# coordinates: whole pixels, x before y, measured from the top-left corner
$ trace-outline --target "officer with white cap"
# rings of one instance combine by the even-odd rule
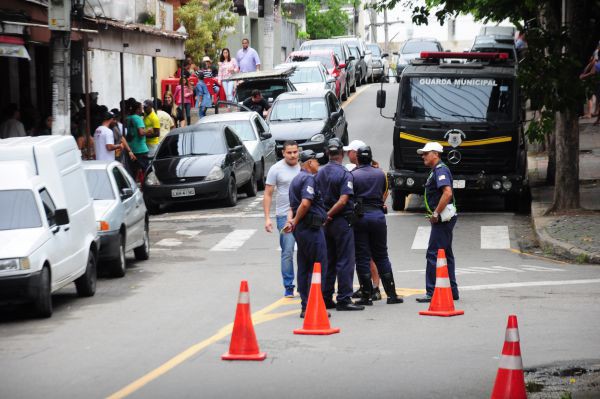
[[[444,249],[446,254],[449,277],[454,300],[459,300],[459,295],[455,275],[455,263],[452,248],[453,230],[457,219],[452,187],[452,175],[448,167],[441,161],[440,154],[444,152],[442,145],[437,142],[429,142],[422,148],[417,150],[418,154],[422,156],[423,162],[431,171],[425,184],[424,200],[431,225],[431,232],[426,257],[427,261],[426,274],[426,295],[415,300],[419,302],[430,302],[435,288],[437,255],[438,249]]]
[[[362,147],[367,146],[364,142],[360,140],[353,140],[348,146],[344,146],[343,149],[346,153],[350,163],[346,164],[345,166],[347,170],[351,171],[358,165],[357,154],[357,150]]]

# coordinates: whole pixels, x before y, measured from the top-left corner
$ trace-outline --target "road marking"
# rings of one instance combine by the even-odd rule
[[[411,249],[427,249],[428,247],[429,239],[431,231],[431,226],[419,226],[416,233],[412,244]]]
[[[522,282],[518,283],[509,283],[493,284],[483,285],[463,286],[459,286],[459,291],[473,291],[493,289],[514,288],[525,287],[548,286],[577,285],[575,284],[587,284],[600,283],[600,279],[589,279],[587,280],[569,280],[547,281]]]
[[[361,94],[371,86],[363,86],[362,88],[357,90],[354,94],[355,95],[351,95],[342,106],[343,110],[344,109]]]
[[[521,250],[509,248],[508,250],[514,253],[542,260],[554,263],[561,264],[571,264],[568,262],[562,261],[554,259],[536,255],[520,251]]]
[[[238,249],[243,246],[246,241],[258,230],[255,229],[238,229],[230,233],[218,243],[209,250],[212,251],[234,251]]]
[[[503,272],[510,272],[523,273],[528,271],[533,272],[564,272],[564,269],[552,268],[540,266],[526,265],[518,265],[514,267],[496,266],[480,267],[455,268],[455,275],[468,274],[495,274]],[[424,273],[426,269],[399,270],[395,271],[397,273]]]
[[[480,226],[481,244],[481,249],[505,249],[510,248],[510,242],[509,235],[508,226]]]
[[[182,242],[176,239],[172,238],[164,238],[156,243],[155,245],[161,246],[172,247],[179,246],[183,243]]]
[[[177,234],[186,236],[190,238],[194,238],[195,237],[203,231],[189,230],[181,230],[176,232],[176,234]]]
[[[118,399],[125,398],[184,362],[202,350],[226,337],[231,334],[233,327],[233,322],[220,329],[214,335],[188,348],[170,359],[161,365],[108,397],[107,399]],[[269,313],[282,306],[291,305],[298,305],[301,301],[287,298],[282,298],[277,301],[255,313],[252,314],[252,319],[255,326],[259,324],[299,313],[300,309],[275,313]]]
[[[562,269],[550,268],[541,266],[529,265],[523,265],[523,269],[525,270],[532,271],[540,271],[559,272],[563,272],[567,270]]]

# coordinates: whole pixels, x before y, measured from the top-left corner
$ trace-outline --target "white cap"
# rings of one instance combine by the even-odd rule
[[[440,153],[444,152],[443,151],[443,147],[440,143],[436,142],[429,142],[425,144],[425,146],[421,149],[417,149],[417,154],[422,154],[427,152],[434,151]]]
[[[352,140],[354,141],[350,142],[348,146],[344,146],[343,149],[345,151],[352,151],[350,150],[356,151],[361,147],[367,146],[365,145],[367,144],[360,140]]]

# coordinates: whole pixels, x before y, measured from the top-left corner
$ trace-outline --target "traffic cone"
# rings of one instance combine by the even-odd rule
[[[523,399],[527,397],[525,385],[519,338],[517,319],[516,315],[509,315],[504,344],[497,375],[491,396],[491,399]]]
[[[436,273],[436,282],[433,296],[430,303],[429,310],[419,312],[420,315],[438,316],[447,317],[465,314],[463,310],[455,310],[447,266],[447,262],[444,248],[438,250]]]
[[[266,353],[260,352],[256,338],[251,318],[248,284],[246,280],[242,280],[241,283],[233,329],[229,350],[228,352],[222,355],[222,360],[255,360],[257,361],[266,359]]]
[[[338,333],[340,332],[340,328],[331,328],[321,289],[321,264],[317,261],[314,265],[308,301],[303,326],[303,328],[294,330],[294,334],[311,335],[328,335]]]

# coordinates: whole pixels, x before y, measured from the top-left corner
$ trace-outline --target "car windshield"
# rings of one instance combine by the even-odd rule
[[[343,59],[344,59],[342,52],[342,48],[340,45],[330,44],[311,44],[301,48],[304,50],[305,49],[317,50],[321,49],[326,50],[332,50],[338,58]]]
[[[204,155],[225,154],[227,151],[220,127],[219,129],[200,129],[196,131],[188,132],[166,136],[160,146],[155,159],[163,159],[177,157],[184,157],[198,155]]]
[[[270,121],[283,121],[296,120],[319,119],[325,119],[327,116],[327,108],[324,99],[320,98],[307,98],[303,99],[294,99],[278,101],[273,108],[270,117]]]
[[[353,57],[354,55],[355,59],[359,60],[360,58],[359,52],[357,47],[350,46],[350,51]]]
[[[323,54],[311,54],[307,55],[294,55],[290,57],[288,61],[292,62],[315,61],[321,62],[326,68],[333,68],[333,60],[331,55]]]
[[[299,83],[310,83],[323,82],[324,80],[323,75],[318,67],[298,67],[295,71],[291,76],[290,79],[294,84]]]
[[[9,230],[35,228],[41,227],[42,223],[33,192],[30,190],[0,190],[0,230]]]
[[[404,54],[415,53],[419,53],[422,51],[439,51],[438,45],[434,42],[428,41],[408,41],[404,46],[401,52]]]
[[[248,120],[232,120],[228,121],[220,122],[218,124],[221,126],[231,126],[238,136],[242,141],[257,141],[255,134],[250,121]]]
[[[282,79],[273,79],[275,80],[266,79],[264,80],[247,80],[240,83],[236,89],[238,101],[243,101],[250,97],[252,90],[256,89],[260,91],[266,100],[278,98],[277,97],[281,94],[289,91],[286,84],[286,81]]]
[[[401,114],[403,118],[430,120],[438,120],[452,122],[497,121],[509,121],[513,119],[513,81],[509,79],[479,78],[427,77],[415,77],[404,81],[402,88]]]
[[[114,195],[108,174],[106,170],[102,169],[86,169],[85,173],[90,195],[92,199],[97,200],[110,200],[114,199]]]
[[[381,52],[379,46],[375,45],[370,45],[368,46],[372,53],[372,56],[375,57],[381,57]]]

